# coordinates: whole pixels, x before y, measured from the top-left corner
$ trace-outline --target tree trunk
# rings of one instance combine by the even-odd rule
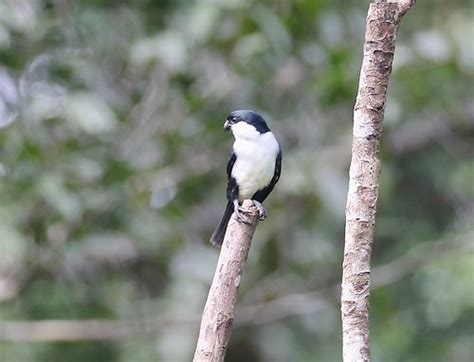
[[[347,198],[346,213],[345,245],[343,267],[341,303],[343,350],[343,359],[347,361],[370,361],[369,330],[370,259],[375,225],[376,205],[378,194],[378,179],[380,171],[380,142],[386,98],[386,93],[394,56],[396,32],[402,17],[414,4],[415,0],[391,0],[387,1],[376,1],[370,5],[367,16],[363,58],[358,91],[354,112],[352,156],[349,174],[350,178]]]

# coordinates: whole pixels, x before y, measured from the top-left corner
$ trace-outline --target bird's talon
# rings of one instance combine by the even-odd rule
[[[237,213],[236,218],[238,222],[242,224],[251,225],[251,223],[247,221],[244,217],[243,218],[241,213]]]
[[[255,207],[256,207],[258,211],[259,217],[258,217],[260,221],[261,221],[265,220],[267,216],[267,212],[264,206],[259,202],[255,200],[253,200],[253,203]]]
[[[241,206],[239,206],[238,211],[240,214],[249,215],[250,213],[251,212],[245,209]]]

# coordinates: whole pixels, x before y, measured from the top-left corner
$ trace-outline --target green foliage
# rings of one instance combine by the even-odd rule
[[[351,139],[351,114],[357,87],[367,4],[358,2],[300,1],[96,1],[18,1],[0,2],[0,316],[5,322],[51,319],[106,319],[137,322],[141,327],[127,339],[110,342],[90,341],[60,343],[0,342],[1,361],[75,361],[190,361],[197,335],[199,319],[218,254],[207,242],[225,206],[225,165],[231,140],[221,127],[229,110],[254,107],[268,119],[284,148],[282,179],[266,203],[270,218],[259,224],[240,290],[238,310],[267,303],[257,314],[236,321],[228,361],[338,361],[341,355],[338,291],[343,250],[344,212]],[[468,44],[472,34],[472,13],[465,10],[469,2],[419,2],[404,19],[399,35],[386,112],[383,141],[382,168],[374,257],[371,329],[374,361],[471,361],[474,318],[472,231],[474,187],[472,86],[474,79],[472,51]],[[271,309],[271,302],[280,300],[278,309]]]

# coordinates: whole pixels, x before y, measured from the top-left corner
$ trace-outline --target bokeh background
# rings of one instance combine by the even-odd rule
[[[265,117],[283,145],[284,159],[281,181],[266,202],[270,217],[258,226],[239,292],[238,312],[227,361],[341,361],[339,294],[344,234],[344,213],[350,156],[352,109],[357,89],[368,1],[290,0],[269,1],[219,0],[182,1],[56,0],[0,0],[0,288],[0,360],[9,362],[44,361],[138,361],[189,361],[193,354],[202,310],[219,252],[207,243],[225,205],[225,167],[232,140],[222,127],[228,111],[241,108],[255,109]],[[400,29],[384,124],[381,183],[373,261],[371,308],[371,335],[374,361],[474,361],[474,263],[473,258],[474,156],[474,1],[420,1],[404,19]]]

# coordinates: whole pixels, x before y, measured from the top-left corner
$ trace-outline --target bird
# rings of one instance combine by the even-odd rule
[[[262,204],[274,188],[280,177],[282,162],[282,151],[279,143],[271,131],[263,117],[251,110],[235,110],[228,115],[224,124],[224,129],[232,132],[235,139],[227,166],[227,204],[223,215],[210,239],[211,244],[221,248],[231,215],[235,212],[237,220],[245,223],[243,216],[245,212],[241,206],[242,202],[247,199],[251,200],[258,211],[259,219],[264,220],[267,216],[267,211]]]

